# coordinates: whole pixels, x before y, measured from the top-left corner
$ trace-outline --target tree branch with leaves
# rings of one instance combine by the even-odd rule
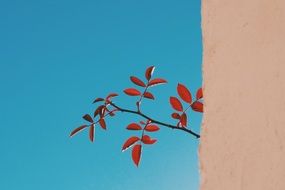
[[[127,109],[119,106],[112,101],[114,97],[119,95],[115,93],[110,93],[106,98],[96,98],[92,103],[102,103],[94,110],[93,117],[89,114],[84,114],[83,119],[89,123],[85,124],[75,129],[70,133],[70,137],[72,137],[79,132],[89,128],[89,138],[92,143],[94,140],[95,128],[98,124],[103,130],[107,130],[106,119],[108,117],[114,117],[117,112],[121,112],[140,116],[143,120],[131,123],[125,128],[128,130],[137,131],[141,134],[137,136],[132,136],[126,140],[122,147],[122,152],[132,147],[132,159],[135,165],[139,165],[142,152],[142,146],[147,145],[151,145],[157,142],[157,139],[154,139],[148,134],[159,131],[160,127],[164,127],[185,132],[196,138],[200,138],[199,134],[191,130],[188,126],[187,111],[190,110],[203,113],[203,95],[202,88],[199,88],[196,92],[195,100],[193,100],[191,93],[185,85],[178,83],[177,88],[178,97],[170,96],[169,102],[174,111],[171,115],[172,118],[176,120],[176,124],[171,124],[160,121],[147,115],[141,111],[142,99],[149,99],[153,100],[155,99],[154,95],[150,91],[150,89],[155,86],[168,83],[165,79],[159,78],[152,79],[155,66],[146,68],[145,75],[146,82],[144,82],[136,76],[131,76],[130,79],[133,83],[139,87],[143,88],[141,91],[136,88],[128,88],[123,91],[126,95],[138,97],[136,104],[136,110]]]

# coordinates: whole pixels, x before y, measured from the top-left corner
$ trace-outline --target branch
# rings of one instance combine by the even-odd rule
[[[112,102],[110,102],[108,103],[119,110],[119,111],[124,112],[130,113],[141,116],[142,117],[152,121],[152,123],[154,123],[173,129],[175,129],[184,131],[196,137],[196,138],[200,138],[200,135],[196,133],[189,129],[182,127],[178,127],[174,125],[169,124],[161,122],[151,118],[148,116],[138,111],[135,111],[127,109],[122,108],[116,105]]]

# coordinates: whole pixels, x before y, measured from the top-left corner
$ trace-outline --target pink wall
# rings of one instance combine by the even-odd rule
[[[205,108],[204,118],[202,128],[200,150],[201,184],[201,190],[285,190],[285,184],[285,0],[202,0],[202,21],[204,50],[203,67]]]

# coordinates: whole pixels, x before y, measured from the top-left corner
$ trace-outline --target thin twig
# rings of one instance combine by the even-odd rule
[[[180,127],[173,125],[158,121],[154,119],[153,119],[146,115],[138,111],[135,111],[127,109],[122,108],[116,105],[112,102],[109,102],[110,104],[111,105],[119,110],[119,111],[124,112],[130,113],[141,116],[142,117],[152,121],[152,123],[154,123],[173,129],[175,129],[184,131],[196,137],[196,138],[200,138],[200,135],[196,133],[189,129],[182,127]]]

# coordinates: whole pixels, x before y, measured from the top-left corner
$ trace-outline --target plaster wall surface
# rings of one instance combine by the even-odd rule
[[[200,190],[285,190],[285,184],[285,0],[202,0],[203,56],[204,104],[204,116],[201,134],[201,142],[199,150],[201,179]]]

